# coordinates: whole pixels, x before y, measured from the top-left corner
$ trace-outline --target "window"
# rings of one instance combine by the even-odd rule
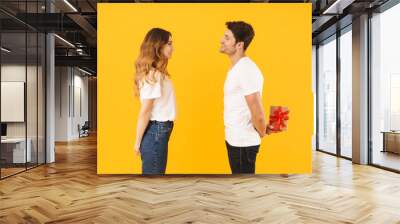
[[[0,106],[2,133],[2,138],[0,146],[0,178],[4,178],[11,175],[18,173],[45,163],[45,61],[46,57],[45,46],[45,34],[16,20],[5,13],[0,12],[0,17],[4,20],[9,22],[0,24],[0,42],[1,48],[0,67],[1,71],[0,76],[1,85],[0,86],[2,102]],[[27,13],[43,13],[42,5],[44,5],[45,1],[20,1],[14,9],[20,14]],[[8,1],[6,2],[0,1],[0,7],[5,6],[15,6],[17,2]]]
[[[352,158],[352,36],[351,25],[342,32],[340,39],[340,123],[340,144],[341,142],[340,150],[340,154],[345,157]]]
[[[372,110],[371,113],[371,130],[372,150],[370,156],[373,164],[397,170],[400,170],[400,133],[392,132],[400,129],[400,65],[399,61],[400,55],[400,31],[397,24],[400,20],[400,4],[399,4],[381,13],[374,14],[371,20],[371,97],[370,102]]]
[[[333,36],[323,43],[319,45],[318,50],[318,120],[318,149],[332,153],[336,153],[336,83],[336,36]]]

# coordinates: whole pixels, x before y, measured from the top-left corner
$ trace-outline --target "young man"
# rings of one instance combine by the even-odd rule
[[[271,132],[266,123],[261,97],[263,86],[263,75],[257,66],[245,53],[254,36],[254,31],[251,25],[242,21],[226,22],[227,29],[221,41],[221,45],[220,52],[228,55],[231,62],[231,67],[227,75],[224,86],[224,114],[225,138],[231,170],[233,174],[240,173],[255,173],[255,168],[256,158],[260,145],[262,137]]]

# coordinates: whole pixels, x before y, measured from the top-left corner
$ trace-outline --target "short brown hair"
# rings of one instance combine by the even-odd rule
[[[245,51],[251,42],[255,34],[252,26],[249,24],[242,21],[230,21],[225,23],[228,29],[232,32],[235,38],[236,42],[244,42],[244,49]]]

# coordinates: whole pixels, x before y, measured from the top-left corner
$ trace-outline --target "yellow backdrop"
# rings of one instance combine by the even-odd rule
[[[177,101],[177,118],[170,141],[167,168],[166,172],[170,174],[221,174],[230,173],[228,158],[224,138],[223,111],[223,85],[230,63],[227,56],[219,53],[220,41],[226,28],[225,21],[242,20],[252,24],[256,35],[246,54],[254,60],[264,74],[264,84],[263,101],[267,117],[270,105],[280,105],[289,106],[290,116],[288,131],[268,136],[263,139],[257,160],[256,173],[311,173],[312,159],[311,150],[313,127],[313,104],[311,70],[311,4],[270,4],[260,3],[184,4],[178,3],[170,4],[144,3],[140,4],[100,3],[98,7],[98,168],[98,174],[141,174],[141,157],[134,155],[134,144],[136,124],[140,103],[133,93],[134,62],[139,52],[140,45],[147,31],[154,27],[159,27],[170,31],[173,36],[174,52],[168,68],[175,86]]]

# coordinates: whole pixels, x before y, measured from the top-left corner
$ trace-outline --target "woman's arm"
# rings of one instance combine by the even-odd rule
[[[150,119],[151,113],[153,107],[154,99],[144,99],[142,103],[138,117],[137,125],[135,149],[136,154],[139,155],[140,153],[140,145],[145,131]]]

